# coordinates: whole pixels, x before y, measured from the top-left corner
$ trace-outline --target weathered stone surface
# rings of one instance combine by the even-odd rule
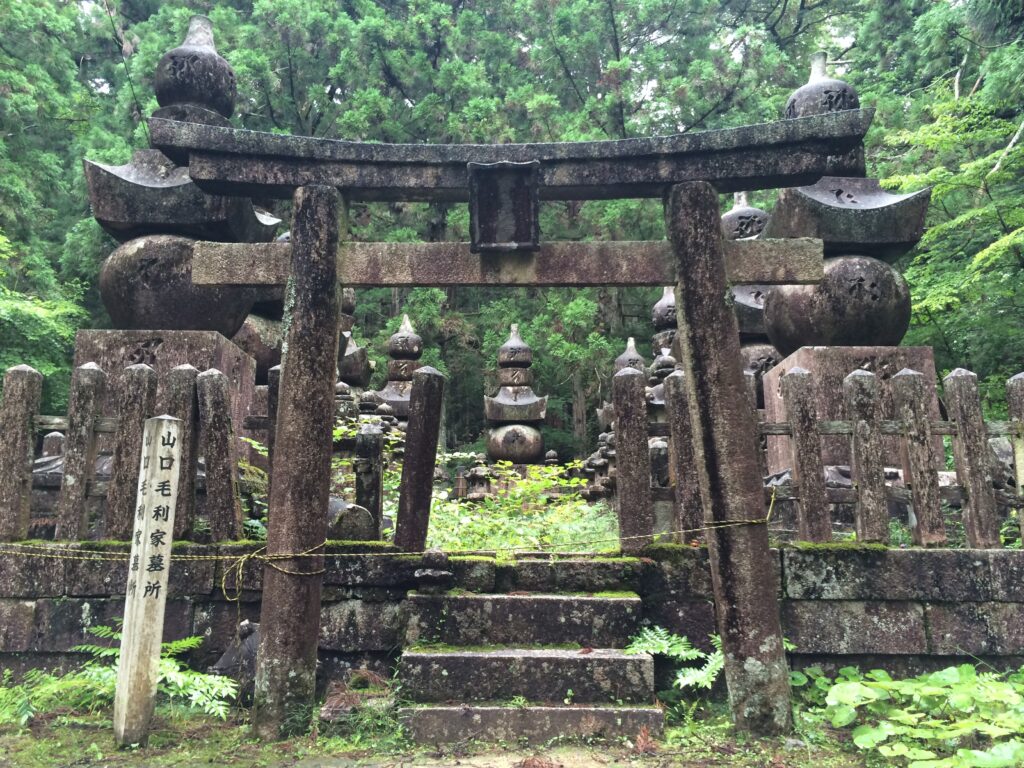
[[[348,242],[340,247],[338,258],[339,280],[348,285],[371,287],[384,284],[395,286],[472,286],[523,285],[576,287],[609,285],[630,286],[661,286],[676,279],[671,251],[665,241],[545,242],[536,254],[489,254],[485,260],[470,251],[469,244],[456,242],[404,243]],[[730,282],[776,284],[816,283],[823,278],[822,241],[810,238],[788,240],[731,241],[723,243],[726,272]],[[200,285],[284,286],[289,272],[291,247],[288,243],[248,244],[194,242],[193,249],[192,280]]]
[[[823,240],[826,253],[832,255],[844,252],[855,252],[887,260],[898,257],[912,248],[922,235],[930,197],[930,188],[907,194],[892,194],[882,189],[877,179],[825,176],[812,186],[781,189],[763,236],[767,238],[814,237]]]
[[[641,608],[640,598],[609,598],[548,595],[457,595],[433,596],[414,594],[409,597],[410,619],[406,639],[408,643],[437,642],[454,645],[503,644],[524,644],[539,645],[572,642],[590,647],[623,648],[637,631]]]
[[[1018,550],[992,550],[985,553],[991,565],[991,591],[990,600],[1024,603],[1024,551]]]
[[[648,654],[631,654],[609,649],[556,650],[550,649],[496,649],[484,651],[405,651],[397,668],[404,698],[419,702],[461,702],[507,700],[520,695],[534,702],[561,703],[570,692],[573,703],[619,702],[626,703],[652,703],[654,694],[654,661]]]
[[[418,552],[424,550],[429,524],[432,487],[440,432],[445,376],[432,367],[422,367],[414,373],[409,408],[409,425],[406,439],[395,533],[395,545],[407,551]]]
[[[34,416],[38,413],[42,390],[42,375],[30,366],[20,365],[8,369],[4,376],[3,396],[0,400],[0,506],[0,541],[12,541],[26,538],[29,530],[33,459],[35,446]]]
[[[35,619],[35,602],[30,600],[0,599],[0,652],[17,652],[28,651],[32,646],[32,641]]]
[[[448,566],[455,578],[455,584],[458,588],[477,593],[494,593],[496,583],[496,562],[493,558],[469,556],[465,557],[453,556],[448,560]]]
[[[333,413],[339,313],[336,261],[338,236],[348,228],[339,222],[347,216],[344,204],[335,188],[315,186],[299,188],[294,197],[292,234],[294,302],[288,329],[286,360],[282,367],[271,484],[267,544],[267,555],[293,555],[276,561],[277,568],[266,568],[260,621],[261,635],[254,700],[254,727],[263,738],[280,738],[293,707],[307,707],[315,691],[316,639],[319,631],[324,541],[326,536],[332,450],[332,419],[324,417]]]
[[[654,518],[651,494],[651,463],[647,432],[648,416],[643,372],[631,368],[624,368],[613,376],[613,403],[615,411],[616,458],[616,488],[615,505],[619,523],[619,534],[623,552],[635,552],[649,544],[654,531]]]
[[[74,365],[79,366],[88,362],[96,362],[108,375],[107,395],[103,408],[103,416],[117,416],[115,394],[120,389],[126,366],[143,362],[155,369],[158,380],[157,401],[166,412],[169,403],[169,373],[179,365],[192,365],[199,371],[215,368],[226,374],[231,384],[232,422],[242,424],[253,399],[255,365],[252,358],[219,333],[210,331],[135,331],[79,330],[76,335]]]
[[[212,541],[236,540],[240,538],[242,530],[242,515],[237,484],[237,444],[231,416],[230,386],[227,377],[216,369],[209,369],[197,375],[196,384],[200,422],[200,448],[204,458],[206,474],[206,515],[209,522]]]
[[[680,347],[691,419],[696,469],[706,523],[727,523],[707,532],[718,626],[723,645],[725,673],[733,719],[738,729],[761,734],[786,733],[792,726],[788,667],[784,656],[778,606],[771,579],[774,558],[770,555],[767,524],[728,524],[762,518],[765,513],[756,420],[739,365],[739,336],[736,318],[728,298],[716,188],[704,182],[675,185],[666,197],[666,226],[677,260],[677,326],[676,344]]]
[[[708,652],[712,650],[710,638],[717,633],[714,605],[711,600],[691,600],[676,598],[663,601],[651,600],[644,603],[644,619],[652,625],[662,627],[675,634],[688,638],[696,646]]]
[[[639,590],[644,563],[636,558],[587,558],[583,559],[533,560],[518,560],[514,565],[515,590],[535,592],[560,592],[583,593]]]
[[[775,188],[814,182],[823,175],[864,175],[862,140],[874,114],[868,109],[721,130],[624,141],[530,144],[458,145],[374,144],[277,135],[156,119],[149,120],[151,145],[172,154],[191,149],[190,174],[205,190],[229,194],[260,194],[287,197],[299,186],[314,182],[350,189],[357,199],[416,199],[466,200],[468,196],[468,163],[540,161],[539,192],[541,199],[581,199],[615,197],[660,196],[668,184],[697,180],[712,181],[721,192]]]
[[[976,602],[931,604],[925,605],[925,613],[928,629],[930,653],[962,656],[983,654],[1015,655],[1024,654],[1024,605],[1018,603]]]
[[[157,65],[154,77],[154,89],[159,104],[163,107],[179,104],[196,104],[214,110],[226,118],[230,118],[233,112],[237,89],[235,76],[230,64],[215,50],[212,24],[206,16],[196,15],[191,18],[187,34],[182,44],[164,54]]]
[[[904,278],[892,267],[871,257],[856,255],[843,255],[824,260],[824,278],[815,285],[776,285],[766,294],[763,310],[766,332],[773,345],[785,356],[804,346],[856,346],[860,345],[897,346],[909,327],[911,311],[910,289]]]
[[[833,654],[920,654],[929,652],[923,605],[917,603],[897,601],[801,601],[789,600],[782,603],[782,621],[786,637],[803,653],[827,652]]]
[[[283,321],[268,318],[255,314],[249,314],[238,331],[232,337],[232,341],[244,352],[255,360],[256,385],[266,384],[269,369],[281,364],[281,350],[284,326]]]
[[[280,223],[279,219],[253,206],[248,198],[209,195],[201,191],[189,177],[187,166],[177,166],[159,150],[141,149],[134,152],[130,164],[115,166],[85,160],[83,164],[93,216],[110,235],[122,242],[148,234],[174,234],[216,241],[255,242],[270,240]]]
[[[36,601],[35,624],[31,650],[46,651],[66,651],[80,644],[96,644],[96,638],[87,630],[93,626],[113,627],[116,619],[122,619],[124,614],[124,598],[116,598],[80,599],[41,599]],[[163,636],[164,642],[189,636],[192,624],[192,602],[185,600],[169,600],[166,605]]]
[[[239,330],[254,304],[255,294],[248,288],[194,284],[192,280],[192,240],[172,235],[146,235],[127,242],[112,252],[102,266],[99,282],[101,296],[113,323],[123,329],[176,330],[214,330],[230,338]]]
[[[543,436],[539,429],[526,424],[504,424],[488,431],[487,444],[487,455],[493,461],[508,461],[514,464],[531,464],[540,462],[544,454]],[[510,416],[507,408],[503,413]]]
[[[808,370],[812,375],[816,413],[820,420],[849,419],[842,395],[842,381],[849,373],[858,369],[870,370],[878,377],[880,386],[880,419],[899,419],[889,380],[906,367],[922,373],[929,382],[936,382],[934,356],[931,347],[804,347],[791,354],[765,375],[763,380],[765,420],[769,422],[784,422],[788,419],[781,391],[781,379],[793,366]],[[791,466],[790,438],[786,436],[767,436],[768,473],[782,472]],[[822,440],[822,458],[825,465],[848,465],[850,458],[848,436],[824,436]],[[882,443],[887,466],[901,466],[900,442],[898,437],[883,437]],[[937,397],[931,389],[927,409],[932,419],[938,420],[940,415]],[[942,456],[942,440],[937,438],[937,448]]]
[[[818,51],[812,56],[810,77],[807,84],[797,89],[788,99],[785,109],[785,116],[791,119],[858,109],[861,104],[856,91],[844,81],[828,77],[826,73],[827,53]]]
[[[142,434],[145,420],[155,415],[155,403],[157,383],[156,372],[143,362],[125,368],[116,390],[116,412],[119,419],[114,437],[113,456],[110,482],[107,495],[107,510],[104,532],[106,538],[122,541],[130,537],[135,516],[142,445]]]
[[[646,729],[655,738],[662,733],[664,719],[661,709],[656,707],[593,707],[583,706],[561,707],[426,706],[399,709],[399,717],[415,741],[426,744],[437,744],[473,740],[542,743],[558,738],[635,738],[641,729]]]
[[[5,554],[0,556],[0,598],[26,598],[59,596],[65,593],[65,564],[63,560],[55,557],[22,557]],[[60,553],[63,549],[57,544],[40,544],[45,550]]]
[[[927,601],[981,601],[993,599],[994,584],[999,584],[989,553],[975,550],[859,549],[834,549],[816,547],[805,549],[783,549],[782,556],[785,598],[802,600],[904,600]],[[1024,553],[1017,553],[1011,562],[1019,562],[1024,568]]]
[[[379,525],[367,508],[358,504],[351,504],[338,497],[332,497],[329,504],[328,513],[328,524],[327,535],[329,539],[356,541],[373,541],[380,539],[380,530]]]
[[[669,548],[656,546],[638,553],[645,561],[641,574],[640,593],[647,599],[658,601],[677,599],[707,599],[713,597],[711,570],[707,548],[674,545]],[[777,558],[772,554],[772,571],[777,571]],[[773,583],[778,583],[777,574]]]
[[[379,651],[391,651],[400,647],[406,623],[405,608],[401,602],[365,602],[361,600],[343,600],[323,606],[321,613],[319,647],[328,650],[348,652]]]
[[[326,570],[323,584],[335,586],[370,586],[385,587],[410,586],[415,583],[414,572],[423,565],[420,556],[395,553],[390,556],[384,556],[378,552],[361,555],[357,553],[348,553],[332,554],[328,552],[325,557],[324,566]]]
[[[68,408],[68,426],[60,491],[56,511],[57,520],[54,539],[87,539],[88,525],[88,510],[86,499],[89,483],[94,475],[97,445],[94,439],[94,423],[99,414],[106,387],[106,374],[94,363],[88,363],[75,369],[72,375]]]
[[[202,645],[190,654],[190,660],[198,669],[204,669],[213,664],[227,648],[236,634],[237,628],[240,622],[246,620],[258,622],[260,607],[259,602],[246,601],[238,603],[216,600],[208,602],[197,602],[194,608],[192,625],[189,635],[203,637]]]

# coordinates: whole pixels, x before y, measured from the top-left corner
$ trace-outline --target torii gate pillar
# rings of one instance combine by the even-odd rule
[[[764,497],[756,445],[757,425],[746,394],[742,371],[736,362],[740,357],[737,322],[729,298],[724,259],[717,192],[709,182],[694,182],[672,186],[666,200],[666,226],[677,264],[676,310],[691,422],[696,466],[706,525],[765,518]],[[788,732],[792,725],[789,672],[784,653],[776,587],[776,574],[772,564],[766,524],[741,524],[707,531],[718,629],[723,645],[729,699],[736,727],[764,736]]]

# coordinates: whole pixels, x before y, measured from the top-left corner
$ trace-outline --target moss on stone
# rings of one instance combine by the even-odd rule
[[[686,561],[694,557],[694,552],[702,549],[686,545],[670,543],[656,543],[644,547],[638,554],[640,558],[645,558],[659,562],[668,562],[677,563]]]
[[[453,556],[449,558],[451,563],[473,563],[496,564],[497,560],[493,557],[474,555],[469,555],[467,556]]]
[[[798,541],[790,543],[789,547],[801,551],[821,551],[825,552],[836,551],[879,551],[884,552],[890,549],[887,545],[880,543],[872,543],[852,541],[817,542],[808,542]]]

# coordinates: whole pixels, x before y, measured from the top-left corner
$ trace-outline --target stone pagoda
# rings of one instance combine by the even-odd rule
[[[403,429],[408,419],[413,373],[422,365],[419,361],[423,351],[423,340],[415,331],[408,316],[404,314],[399,330],[389,338],[387,350],[389,356],[386,383],[382,389],[374,393],[379,401],[391,409],[391,414],[396,418]]]
[[[910,250],[922,236],[931,191],[927,189],[909,194],[890,194],[882,189],[877,179],[825,176],[811,186],[782,189],[763,234],[769,238],[815,237],[824,241],[824,277],[818,284],[773,286],[763,298],[764,333],[783,359],[764,376],[764,405],[768,421],[786,420],[779,379],[790,369],[798,366],[813,373],[817,413],[828,418],[846,418],[841,381],[851,370],[871,370],[880,379],[882,418],[896,418],[887,380],[904,368],[916,370],[932,382],[936,376],[931,348],[898,346],[909,327],[912,303],[907,282],[889,263]],[[785,116],[795,118],[857,108],[860,101],[850,85],[825,75],[826,55],[821,53],[814,57],[810,81],[791,96]],[[790,465],[788,438],[768,437],[768,472],[779,472]],[[848,440],[827,436],[822,439],[825,464],[849,464]],[[899,465],[898,439],[887,439],[886,463]],[[938,400],[933,397],[928,405],[934,419],[939,419]]]
[[[515,464],[541,463],[544,457],[543,437],[538,427],[546,418],[547,396],[539,397],[533,392],[532,355],[532,349],[522,340],[517,324],[512,324],[509,338],[498,350],[498,391],[494,397],[485,397],[485,419],[492,425],[488,433],[487,454],[490,461],[509,461]]]

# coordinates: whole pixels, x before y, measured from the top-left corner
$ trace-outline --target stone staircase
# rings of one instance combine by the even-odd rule
[[[635,737],[644,727],[654,736],[662,731],[663,715],[655,703],[653,659],[646,654],[626,654],[621,650],[639,629],[642,602],[634,594],[583,595],[518,592],[509,594],[411,594],[406,649],[397,668],[402,699],[410,703],[398,712],[412,737],[421,743],[447,743],[468,740],[545,742],[558,737]]]

